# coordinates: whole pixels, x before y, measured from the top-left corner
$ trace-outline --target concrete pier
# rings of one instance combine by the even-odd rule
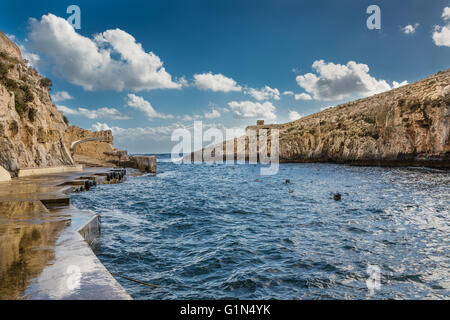
[[[20,169],[18,173],[18,177],[25,177],[41,175],[70,172],[82,172],[83,170],[83,166],[81,165],[74,165],[72,166],[64,166],[54,167],[32,168],[26,168]]]
[[[100,234],[100,217],[91,211],[79,210],[70,205],[69,194],[80,190],[86,182],[111,183],[118,183],[122,174],[109,168],[92,168],[77,172],[68,172],[18,178],[0,184],[0,299],[110,299],[119,300],[131,298],[97,258],[91,248]]]

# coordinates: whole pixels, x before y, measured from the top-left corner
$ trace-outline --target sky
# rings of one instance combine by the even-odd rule
[[[96,1],[27,1],[18,0],[0,2],[0,30],[12,38],[21,48],[24,58],[42,74],[53,80],[52,99],[73,125],[95,130],[112,129],[116,146],[132,153],[168,153],[177,142],[170,141],[173,131],[178,128],[192,128],[194,121],[202,121],[204,128],[232,129],[235,135],[242,134],[246,126],[254,124],[259,118],[269,123],[284,123],[348,101],[382,92],[413,82],[450,67],[450,0],[391,0],[379,1],[329,0],[301,1],[232,0]],[[366,13],[370,4],[380,7],[380,29],[369,29],[366,22],[373,13]],[[75,29],[67,19],[73,14],[66,11],[70,5],[77,5],[81,11],[80,29]]]

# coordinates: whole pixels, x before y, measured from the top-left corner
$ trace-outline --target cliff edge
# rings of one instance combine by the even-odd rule
[[[69,125],[67,118],[56,107],[53,103],[50,96],[51,80],[40,76],[34,68],[26,65],[22,59],[20,50],[10,39],[0,32],[0,166],[7,170],[12,177],[16,176],[19,169],[66,166],[78,163],[96,166],[113,166],[124,161],[130,162],[127,152],[119,150],[113,147],[113,137],[111,131],[104,131],[94,132]]]
[[[249,148],[248,144],[250,133],[256,133],[256,138],[263,129],[270,136],[272,129],[279,129],[279,162],[331,162],[361,165],[400,166],[426,166],[444,168],[450,168],[450,143],[449,139],[450,121],[450,69],[435,74],[423,80],[366,98],[336,106],[285,124],[264,124],[264,121],[258,121],[256,126],[246,127],[246,135],[240,138],[244,143],[238,148],[237,139],[218,145],[209,146],[191,154],[190,159],[205,159],[205,153],[211,160],[210,154],[214,154],[215,149],[223,150],[225,160],[227,152],[237,158],[249,158]],[[234,150],[226,150],[226,144],[234,144]],[[267,148],[270,155],[270,141]]]
[[[280,160],[286,162],[331,161],[367,165],[428,165],[440,167],[450,167],[450,144],[449,140],[450,120],[450,69],[438,73],[420,81],[383,93],[348,103],[278,126],[280,130]]]

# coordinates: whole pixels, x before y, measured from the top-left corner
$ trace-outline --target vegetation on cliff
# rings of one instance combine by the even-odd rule
[[[248,158],[249,130],[254,130],[257,134],[266,129],[269,137],[271,129],[279,129],[279,157],[281,162],[333,162],[366,165],[419,165],[441,167],[450,167],[450,68],[412,84],[406,85],[383,93],[330,108],[289,123],[249,126],[245,138],[245,149],[237,150],[237,140],[234,141],[234,156],[245,153],[245,157]],[[213,152],[217,146],[209,146],[203,152]],[[223,142],[224,154],[231,151],[226,149],[227,142]],[[193,155],[202,151],[196,151]],[[268,149],[270,152],[270,141]]]
[[[14,175],[19,168],[50,166],[71,165],[73,161],[63,141],[67,125],[61,113],[52,102],[49,93],[51,82],[40,76],[35,69],[25,64],[20,55],[20,51],[16,51],[17,47],[3,36],[2,46],[0,50],[0,143],[1,147],[0,160],[0,165]]]
[[[56,108],[51,99],[49,92],[52,87],[52,82],[49,78],[41,77],[34,68],[25,64],[22,58],[19,48],[0,31],[0,94],[0,166],[6,169],[14,176],[20,168],[57,166],[74,164],[73,156],[79,155],[104,161],[112,161],[129,160],[126,152],[115,149],[112,144],[113,139],[111,131],[94,132],[69,125],[68,119]],[[107,138],[102,141],[93,141],[77,146],[75,150],[71,150],[71,144],[75,141],[100,136]]]
[[[448,166],[450,147],[449,139],[450,119],[450,70],[446,70],[418,82],[367,98],[344,104],[280,126],[280,159],[286,161],[325,161],[348,162],[364,164],[393,164],[397,163],[402,164],[426,163],[438,165]]]
[[[418,82],[370,97],[343,104],[286,124],[271,126],[280,129],[280,160],[287,162],[301,162],[324,161],[364,164],[410,165],[419,164],[448,167],[450,150],[449,134],[450,124],[450,70],[445,70]],[[259,130],[265,126],[254,126],[246,128]]]

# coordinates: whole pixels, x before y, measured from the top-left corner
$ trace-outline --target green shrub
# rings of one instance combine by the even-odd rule
[[[49,89],[50,90],[51,90],[52,84],[52,83],[51,79],[47,78],[42,78],[40,81],[40,85]]]
[[[366,116],[362,119],[367,123],[371,124],[375,124],[376,122],[377,121],[373,118],[368,116]]]
[[[15,80],[8,78],[2,81],[5,86],[8,90],[12,91],[18,88],[17,82]]]
[[[417,99],[413,99],[415,100],[410,101],[408,105],[408,111],[412,113],[413,112],[417,111],[417,110],[421,109],[422,105],[420,101]]]
[[[33,101],[34,98],[32,93],[30,89],[27,85],[23,85],[13,90],[15,94],[15,108],[20,117],[22,118],[26,115],[28,115],[29,120],[34,119],[35,113],[32,114],[30,119],[30,112],[29,114],[30,109],[28,105],[29,102]]]
[[[37,111],[38,110],[34,108],[30,108],[28,111],[28,117],[31,122],[34,122],[36,117]]]
[[[0,62],[0,79],[6,79],[8,73],[8,69],[9,69],[7,65],[8,64],[6,64],[2,62]]]
[[[25,85],[20,86],[20,89],[23,91],[24,95],[24,101],[27,102],[32,102],[34,99],[33,93],[31,91],[29,86],[24,84]]]
[[[28,109],[28,107],[25,101],[24,100],[22,95],[18,94],[16,94],[15,97],[15,108],[17,112],[21,118],[24,116]]]
[[[19,60],[16,58],[11,56],[5,52],[4,51],[0,51],[0,58],[1,58],[8,61],[13,63],[15,64],[19,63]]]

